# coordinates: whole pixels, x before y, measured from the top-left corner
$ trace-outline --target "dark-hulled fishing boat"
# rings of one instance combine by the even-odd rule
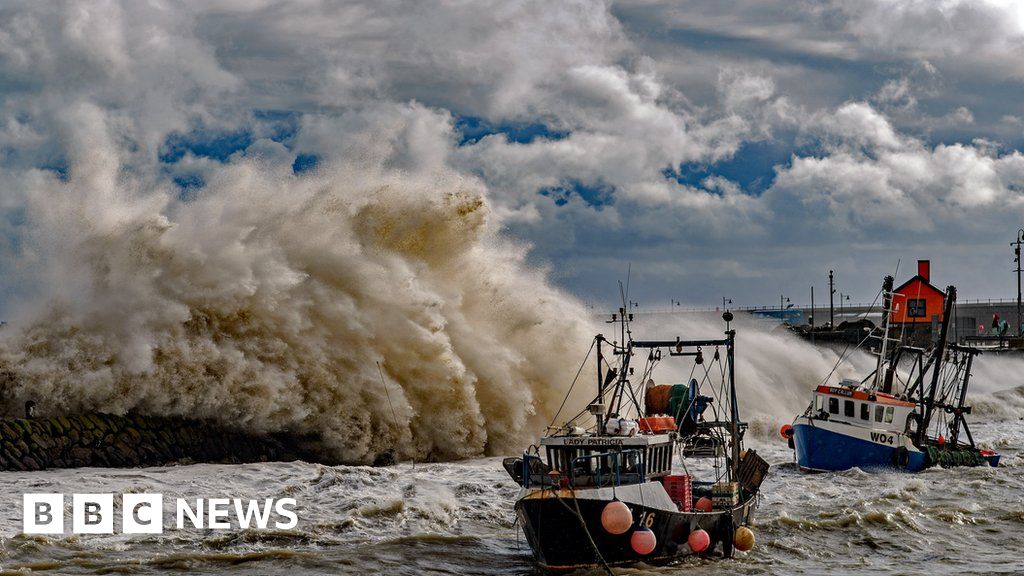
[[[804,472],[838,471],[856,467],[867,470],[882,469],[916,472],[932,466],[998,466],[1000,454],[977,447],[965,417],[972,412],[966,401],[974,357],[980,352],[975,348],[947,343],[950,324],[955,315],[956,289],[952,286],[947,287],[939,337],[931,350],[905,345],[901,337],[893,337],[890,319],[894,310],[905,304],[894,300],[899,294],[893,292],[893,278],[887,275],[883,284],[883,321],[877,337],[880,341],[876,369],[862,380],[845,380],[836,385],[822,384],[814,390],[813,399],[807,410],[781,431],[795,452],[797,465]]]
[[[731,557],[735,550],[750,550],[755,540],[749,525],[768,464],[753,451],[742,449],[746,424],[740,421],[734,374],[735,331],[726,327],[724,339],[647,341],[633,340],[629,328],[630,316],[623,310],[611,318],[621,329],[621,344],[598,335],[594,341],[597,364],[597,395],[584,411],[547,434],[519,458],[506,458],[503,466],[522,488],[515,504],[516,514],[537,561],[545,569],[560,571],[600,565],[606,566],[637,562],[662,563],[694,553]],[[668,358],[690,366],[689,384],[655,385],[653,378],[654,369]],[[639,379],[631,362],[637,354],[647,359]],[[727,323],[733,319],[728,311],[723,317]]]

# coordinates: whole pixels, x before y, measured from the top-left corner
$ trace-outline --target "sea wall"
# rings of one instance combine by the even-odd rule
[[[0,471],[31,471],[52,468],[87,467],[128,467],[164,465],[175,463],[220,462],[238,463],[274,460],[295,460],[303,457],[295,444],[277,437],[244,433],[218,427],[202,421],[134,415],[122,416],[95,413],[63,417],[25,419],[9,418],[0,419]]]

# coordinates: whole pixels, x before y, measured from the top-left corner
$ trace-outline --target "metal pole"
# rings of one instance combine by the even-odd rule
[[[729,367],[730,402],[731,422],[730,431],[732,438],[732,460],[730,468],[730,481],[736,481],[738,477],[738,468],[740,456],[739,419],[739,413],[738,404],[736,396],[735,375],[734,355],[735,337],[735,330],[730,330],[726,333],[727,337],[727,359]]]
[[[948,286],[946,291],[945,304],[939,339],[933,351],[932,378],[930,389],[924,407],[924,413],[916,444],[919,446],[926,436],[926,432],[932,418],[935,399],[943,358],[946,348],[946,341],[950,319],[956,298],[956,287]]]
[[[814,342],[814,317],[815,313],[814,306],[814,289],[813,284],[810,288],[811,304],[811,312],[809,320],[811,331],[811,339],[812,345]]]
[[[1016,335],[1019,336],[1024,332],[1024,326],[1022,326],[1021,286],[1021,245],[1024,244],[1024,227],[1018,230],[1018,236],[1016,241],[1011,243],[1011,246],[1015,246],[1015,261],[1017,265],[1015,271],[1017,275],[1017,309],[1016,307],[1018,331]]]
[[[834,319],[834,312],[833,295],[835,294],[834,285],[834,281],[833,272],[831,269],[829,272],[829,281],[830,303],[830,326],[833,330],[835,326]]]
[[[964,369],[964,378],[954,417],[954,425],[951,436],[952,445],[956,447],[958,442],[960,427],[966,424],[963,411],[974,358],[974,353],[968,352],[967,355],[966,365]],[[973,439],[968,433],[968,437],[972,449],[974,446]]]
[[[883,368],[887,359],[887,346],[889,339],[889,311],[891,307],[891,303],[894,280],[892,276],[886,276],[883,280],[883,299],[881,329],[881,333],[882,341],[875,372],[875,381],[873,387],[874,390],[878,390],[883,380]],[[843,299],[841,293],[840,303],[842,307]]]
[[[600,334],[596,338],[597,365],[598,385],[598,403],[603,404],[604,400],[604,375],[602,372],[602,343],[604,339]],[[595,418],[597,423],[597,435],[601,437],[604,426],[603,418],[601,415],[595,414]]]

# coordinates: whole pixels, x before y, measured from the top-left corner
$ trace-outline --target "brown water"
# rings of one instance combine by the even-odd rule
[[[0,521],[0,565],[6,573],[99,574],[119,573],[260,574],[528,574],[534,571],[529,550],[513,525],[512,503],[518,488],[507,478],[496,457],[469,461],[379,468],[283,463],[232,466],[202,465],[134,470],[79,470],[0,474],[2,514]],[[616,569],[620,574],[1014,574],[1024,572],[1024,477],[1019,446],[1024,439],[1024,425],[1019,421],[975,425],[975,436],[1004,453],[1002,468],[934,469],[918,474],[870,474],[857,471],[807,476],[796,471],[784,443],[765,437],[750,442],[773,463],[755,525],[757,548],[732,560],[685,560],[671,566]],[[168,516],[174,517],[169,500],[174,497],[293,497],[298,499],[300,522],[296,531],[170,530],[159,536],[20,536],[20,498],[24,492],[163,492]]]

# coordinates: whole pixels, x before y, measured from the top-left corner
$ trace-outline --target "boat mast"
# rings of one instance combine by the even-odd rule
[[[598,395],[597,404],[604,404],[604,379],[602,369],[602,343],[604,340],[604,336],[599,334],[596,338],[597,360],[597,367]],[[603,415],[596,413],[594,415],[597,422],[597,435],[601,436],[604,428]]]
[[[883,281],[883,305],[882,309],[883,313],[881,329],[882,335],[882,343],[875,372],[875,381],[872,388],[876,390],[880,389],[884,373],[883,368],[886,362],[887,350],[889,338],[889,326],[893,295],[893,290],[894,280],[892,276],[886,276]]]
[[[731,414],[730,431],[732,439],[732,456],[730,470],[730,481],[735,481],[738,477],[738,469],[740,457],[739,422],[739,411],[736,393],[734,357],[735,330],[730,329],[726,333],[727,339],[726,344],[728,368],[729,372],[730,400],[730,410]]]
[[[933,373],[927,400],[924,401],[922,422],[917,432],[917,444],[920,444],[925,435],[933,414],[934,403],[941,371],[942,362],[946,349],[946,339],[956,297],[956,288],[952,286],[947,286],[944,310],[939,339],[934,348],[932,367]]]
[[[959,434],[961,425],[962,425],[968,439],[971,448],[975,447],[974,442],[964,415],[971,412],[970,407],[964,407],[974,357],[977,352],[974,348],[959,347],[954,345],[952,349],[963,352],[966,356],[964,374],[957,405],[954,409],[954,423],[952,427],[951,438],[951,442],[954,447],[958,445]]]

